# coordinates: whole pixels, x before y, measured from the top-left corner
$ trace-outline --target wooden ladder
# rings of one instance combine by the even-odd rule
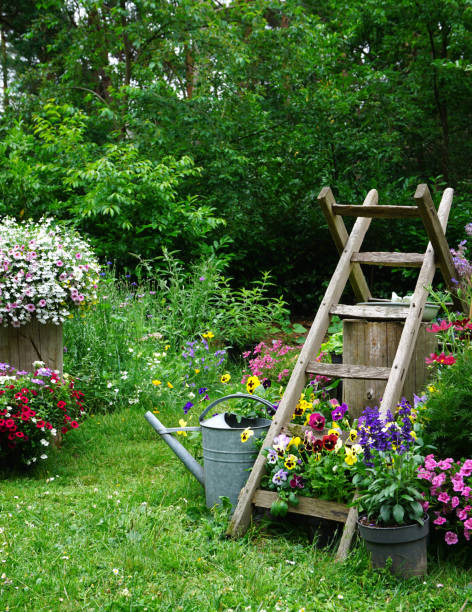
[[[331,377],[386,380],[386,385],[380,405],[381,414],[394,409],[399,399],[419,330],[430,286],[438,266],[457,307],[460,311],[464,307],[455,295],[452,280],[454,276],[454,265],[445,235],[445,231],[452,203],[453,189],[448,188],[444,192],[437,212],[427,185],[421,183],[414,194],[415,206],[378,205],[378,192],[373,189],[367,195],[362,206],[337,204],[329,187],[324,187],[317,198],[340,256],[339,262],[328,286],[266,437],[263,448],[271,447],[274,439],[291,420],[296,405],[305,386],[308,373]],[[333,364],[319,363],[314,359],[319,352],[333,315],[382,320],[404,319],[405,323],[392,367],[376,367],[351,364]],[[360,264],[420,268],[415,290],[410,305],[403,308],[384,306],[348,305],[338,304],[348,279],[356,296],[361,302],[368,302],[372,297]],[[391,219],[422,218],[429,240],[425,253],[359,252],[372,218]],[[234,538],[244,534],[251,520],[253,505],[270,507],[273,494],[259,489],[265,466],[265,456],[261,449],[245,487],[241,491],[236,509],[230,522],[227,533]],[[346,523],[336,559],[342,560],[346,557],[355,527],[357,515],[356,508],[308,498],[293,511],[304,514],[336,520]],[[350,236],[340,215],[357,217]]]

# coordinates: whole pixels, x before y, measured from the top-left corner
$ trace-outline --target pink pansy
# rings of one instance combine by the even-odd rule
[[[447,544],[450,545],[456,544],[458,541],[458,535],[453,532],[449,531],[445,533],[445,538],[444,538]]]

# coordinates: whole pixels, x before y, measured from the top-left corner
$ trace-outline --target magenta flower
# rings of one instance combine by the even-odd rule
[[[291,488],[302,488],[304,487],[303,478],[300,476],[295,474],[291,480],[290,480],[289,484]]]
[[[458,541],[458,536],[454,532],[448,531],[445,534],[445,538],[444,538],[447,544],[450,545],[456,544]]]
[[[439,515],[433,522],[433,523],[437,525],[441,525],[445,523],[447,519],[446,518]]]
[[[457,496],[453,496],[451,500],[451,505],[453,509],[455,508],[459,505],[460,501],[458,497]]]
[[[313,429],[318,431],[322,431],[324,428],[326,420],[325,418],[322,414],[318,413],[314,413],[310,415],[309,420],[309,426]]]

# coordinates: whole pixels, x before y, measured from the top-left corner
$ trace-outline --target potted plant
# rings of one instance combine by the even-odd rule
[[[78,428],[84,416],[84,394],[75,387],[75,381],[67,375],[60,377],[41,362],[34,362],[35,370],[31,373],[19,371],[5,363],[0,363],[0,455],[3,465],[11,465],[21,463],[28,465],[47,459],[49,444],[54,445],[61,436],[71,430]]]
[[[361,537],[365,540],[374,568],[384,568],[391,558],[391,572],[405,577],[425,574],[427,566],[426,549],[429,521],[424,509],[424,492],[427,488],[418,477],[418,468],[423,462],[421,438],[419,434],[420,426],[415,423],[415,410],[403,399],[395,415],[389,414],[382,418],[377,408],[367,408],[359,419],[358,431],[359,441],[364,450],[362,459],[353,466],[353,482],[358,490],[358,497],[355,503],[359,508],[358,526]]]
[[[40,360],[53,369],[62,370],[62,322],[66,319],[72,317],[74,309],[83,315],[88,307],[97,301],[96,291],[99,275],[99,266],[89,245],[74,231],[54,223],[52,219],[42,219],[38,222],[29,221],[19,222],[7,216],[0,224],[0,362],[6,362],[20,370],[30,371],[33,361]]]

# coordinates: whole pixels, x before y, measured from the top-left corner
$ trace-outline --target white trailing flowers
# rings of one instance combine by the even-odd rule
[[[18,327],[27,323],[34,317],[41,323],[51,322],[57,325],[72,315],[71,310],[76,308],[84,309],[97,301],[96,291],[99,277],[99,265],[89,244],[74,231],[55,224],[52,219],[42,219],[36,223],[30,220],[18,223],[15,219],[6,217],[0,223],[0,325]]]

